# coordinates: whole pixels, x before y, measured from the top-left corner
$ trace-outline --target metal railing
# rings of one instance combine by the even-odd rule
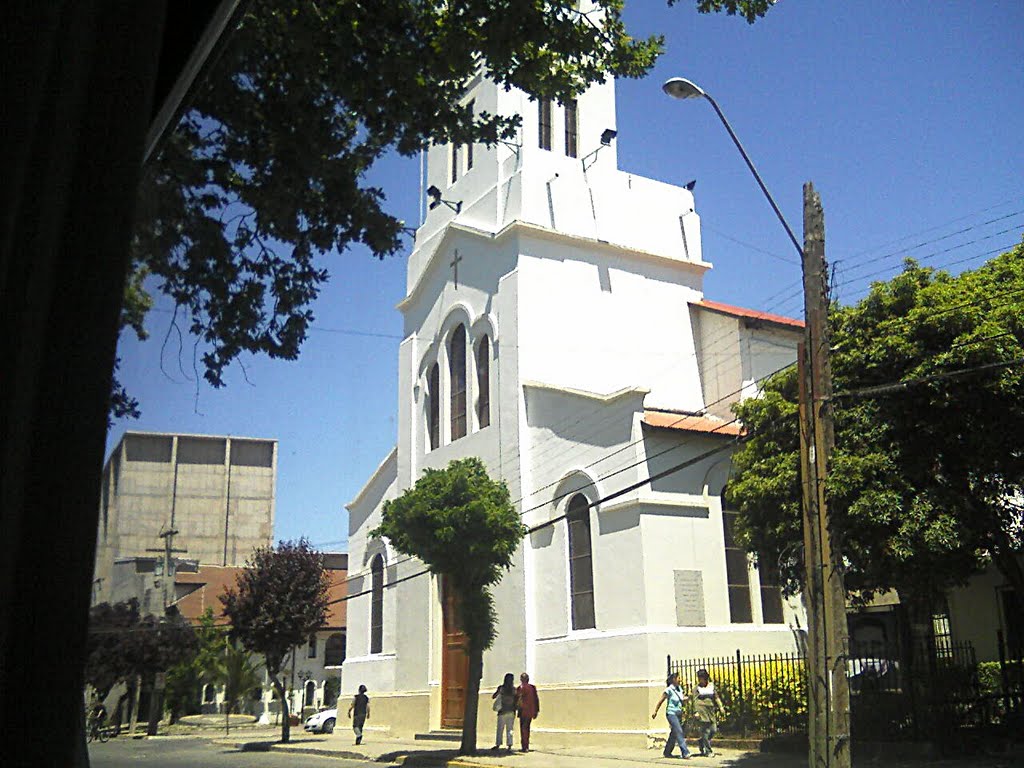
[[[1024,723],[1024,661],[1007,649],[1000,636],[1001,661],[978,663],[971,643],[935,642],[892,644],[878,643],[853,645],[847,662],[853,736],[879,741],[913,738],[947,738],[951,732],[986,731],[1002,728],[1011,730]],[[768,737],[805,732],[807,719],[807,662],[804,653],[745,654],[738,650],[731,656],[679,659],[667,658],[667,672],[678,673],[684,690],[693,690],[698,669],[707,669],[727,713],[719,721],[719,731],[725,735]]]

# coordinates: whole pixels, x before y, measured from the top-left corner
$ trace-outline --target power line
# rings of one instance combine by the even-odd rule
[[[939,373],[907,380],[846,391],[833,394],[831,399],[858,398],[872,397],[902,391],[914,386],[939,381],[960,378],[980,372],[1004,368],[1024,363],[1024,356],[1011,360],[991,363]]]

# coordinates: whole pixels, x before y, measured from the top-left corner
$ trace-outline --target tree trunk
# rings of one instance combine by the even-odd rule
[[[80,702],[100,505],[98,504],[111,383],[137,183],[164,34],[164,3],[17,3],[5,17],[5,44],[0,56],[4,78],[3,215],[0,225],[0,313],[4,330],[0,353],[4,366],[0,416],[0,690],[10,694],[0,701],[0,721],[15,740],[5,746],[5,765],[86,765],[85,734]],[[55,601],[27,599],[29,595],[60,595]]]
[[[137,724],[142,684],[142,680],[140,675],[135,676],[132,686],[132,696],[131,713],[129,731],[129,736],[134,736]]]
[[[459,751],[461,755],[476,755],[477,730],[480,682],[482,677],[483,659],[483,651],[470,637],[469,668],[466,692],[461,746]]]
[[[282,728],[281,743],[288,743],[290,740],[290,718],[289,705],[284,686],[277,674],[271,676],[271,681],[274,687],[277,692],[281,702]]]

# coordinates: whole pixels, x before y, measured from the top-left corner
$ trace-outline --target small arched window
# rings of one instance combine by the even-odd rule
[[[345,633],[336,633],[329,636],[325,642],[324,653],[324,660],[325,666],[341,666],[345,659]]]
[[[440,387],[439,366],[436,362],[431,368],[428,377],[427,392],[428,402],[428,433],[430,450],[438,449],[440,442]]]
[[[595,620],[591,536],[589,514],[590,505],[585,496],[577,494],[570,500],[566,516],[568,533],[569,566],[572,628],[577,629],[595,628]]]
[[[370,654],[382,653],[383,623],[384,561],[381,554],[377,554],[374,558],[371,565],[371,608],[370,631]]]
[[[451,440],[456,440],[466,435],[467,429],[467,402],[466,392],[467,388],[466,365],[466,331],[464,326],[460,324],[453,331],[449,347],[449,377],[451,393]]]
[[[204,688],[203,699],[204,703],[212,703],[215,701],[216,691],[216,687],[212,684],[207,684]]]
[[[490,390],[489,377],[490,345],[488,336],[483,336],[476,348],[476,366],[478,399],[477,400],[477,413],[479,429],[490,425]]]

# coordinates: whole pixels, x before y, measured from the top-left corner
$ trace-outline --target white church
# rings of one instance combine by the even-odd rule
[[[732,544],[732,516],[720,498],[730,472],[731,444],[740,432],[729,404],[757,393],[757,380],[794,361],[803,326],[799,321],[705,300],[701,229],[692,191],[628,173],[617,168],[614,83],[595,86],[570,103],[537,102],[478,77],[464,96],[475,110],[524,116],[517,141],[494,146],[434,146],[427,155],[428,212],[409,258],[400,352],[397,444],[348,507],[350,596],[343,696],[365,683],[373,700],[371,727],[401,736],[461,726],[467,669],[461,638],[439,578],[422,574],[423,564],[370,537],[384,503],[411,487],[426,467],[444,468],[453,458],[477,456],[508,488],[525,524],[535,530],[524,539],[511,570],[494,591],[499,614],[498,639],[486,656],[481,684],[479,743],[488,747],[493,720],[490,695],[506,672],[528,672],[541,693],[541,713],[532,730],[537,746],[575,742],[648,744],[667,727],[649,716],[664,686],[666,660],[795,650],[805,623],[799,603],[783,599],[772,575]]]

